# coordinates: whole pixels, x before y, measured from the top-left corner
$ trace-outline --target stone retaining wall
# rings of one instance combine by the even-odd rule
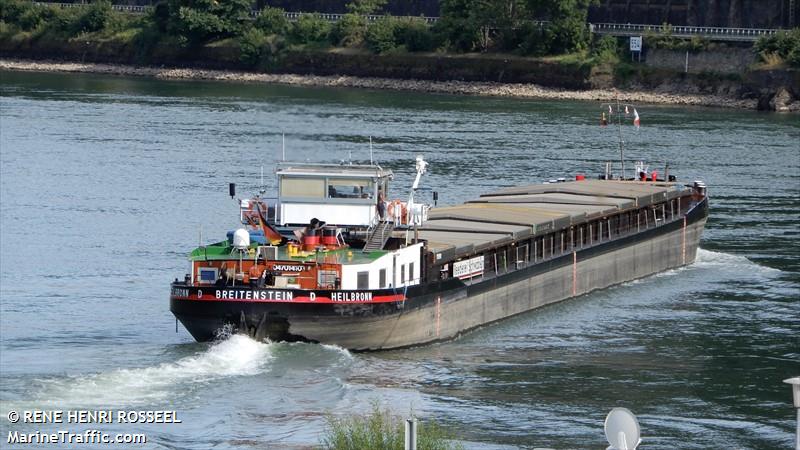
[[[699,52],[689,52],[676,50],[658,49],[648,49],[645,65],[656,68],[673,70],[683,72],[685,68],[688,54],[688,73],[714,72],[726,74],[731,73],[743,73],[750,66],[756,62],[755,54],[751,48],[726,48]]]

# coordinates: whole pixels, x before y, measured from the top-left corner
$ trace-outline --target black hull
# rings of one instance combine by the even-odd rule
[[[450,339],[468,330],[596,289],[620,283],[691,263],[694,259],[708,211],[707,197],[687,212],[686,220],[678,220],[531,264],[526,267],[470,284],[456,278],[410,287],[406,291],[390,290],[372,291],[377,295],[404,295],[406,301],[387,301],[379,303],[321,303],[261,302],[230,300],[194,300],[171,295],[170,310],[197,341],[213,340],[222,329],[246,332],[259,338],[293,341],[300,340],[335,344],[355,350],[371,350],[402,347]],[[603,258],[618,258],[624,270],[617,269],[596,280],[582,274],[600,272],[607,263]],[[173,294],[187,290],[193,292],[199,289],[180,282],[172,283]],[[236,289],[243,292],[251,289],[246,286]]]

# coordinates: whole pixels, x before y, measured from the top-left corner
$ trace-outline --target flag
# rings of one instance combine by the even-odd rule
[[[610,115],[613,114],[612,106],[610,104],[608,107],[609,113]]]
[[[625,107],[625,115],[629,115],[629,109],[627,105]]]
[[[634,107],[633,111],[634,115],[633,125],[638,129],[640,126],[640,119],[637,111]]]

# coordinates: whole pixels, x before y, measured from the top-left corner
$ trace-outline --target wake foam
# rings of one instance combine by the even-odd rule
[[[323,348],[336,352],[340,354],[349,360],[353,359],[353,357],[349,350],[339,346],[331,344],[320,344]]]
[[[245,376],[255,375],[264,371],[266,364],[271,358],[271,344],[257,342],[243,335],[232,335],[227,339],[215,343],[205,350],[174,362],[170,362],[151,367],[131,369],[121,369],[87,376],[73,377],[57,380],[45,381],[43,396],[45,401],[61,405],[131,405],[158,402],[170,397],[176,388],[188,389],[192,385],[203,384],[226,377]]]
[[[750,260],[744,256],[702,249],[698,247],[696,259],[694,265],[697,267],[705,267],[735,269],[744,269],[748,271],[757,271],[761,273],[777,273],[782,272],[778,269],[772,268],[760,265]]]

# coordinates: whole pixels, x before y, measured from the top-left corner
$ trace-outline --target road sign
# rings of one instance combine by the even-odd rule
[[[641,52],[642,48],[642,38],[641,36],[635,37],[631,36],[633,37],[630,37],[630,51],[632,51]]]

